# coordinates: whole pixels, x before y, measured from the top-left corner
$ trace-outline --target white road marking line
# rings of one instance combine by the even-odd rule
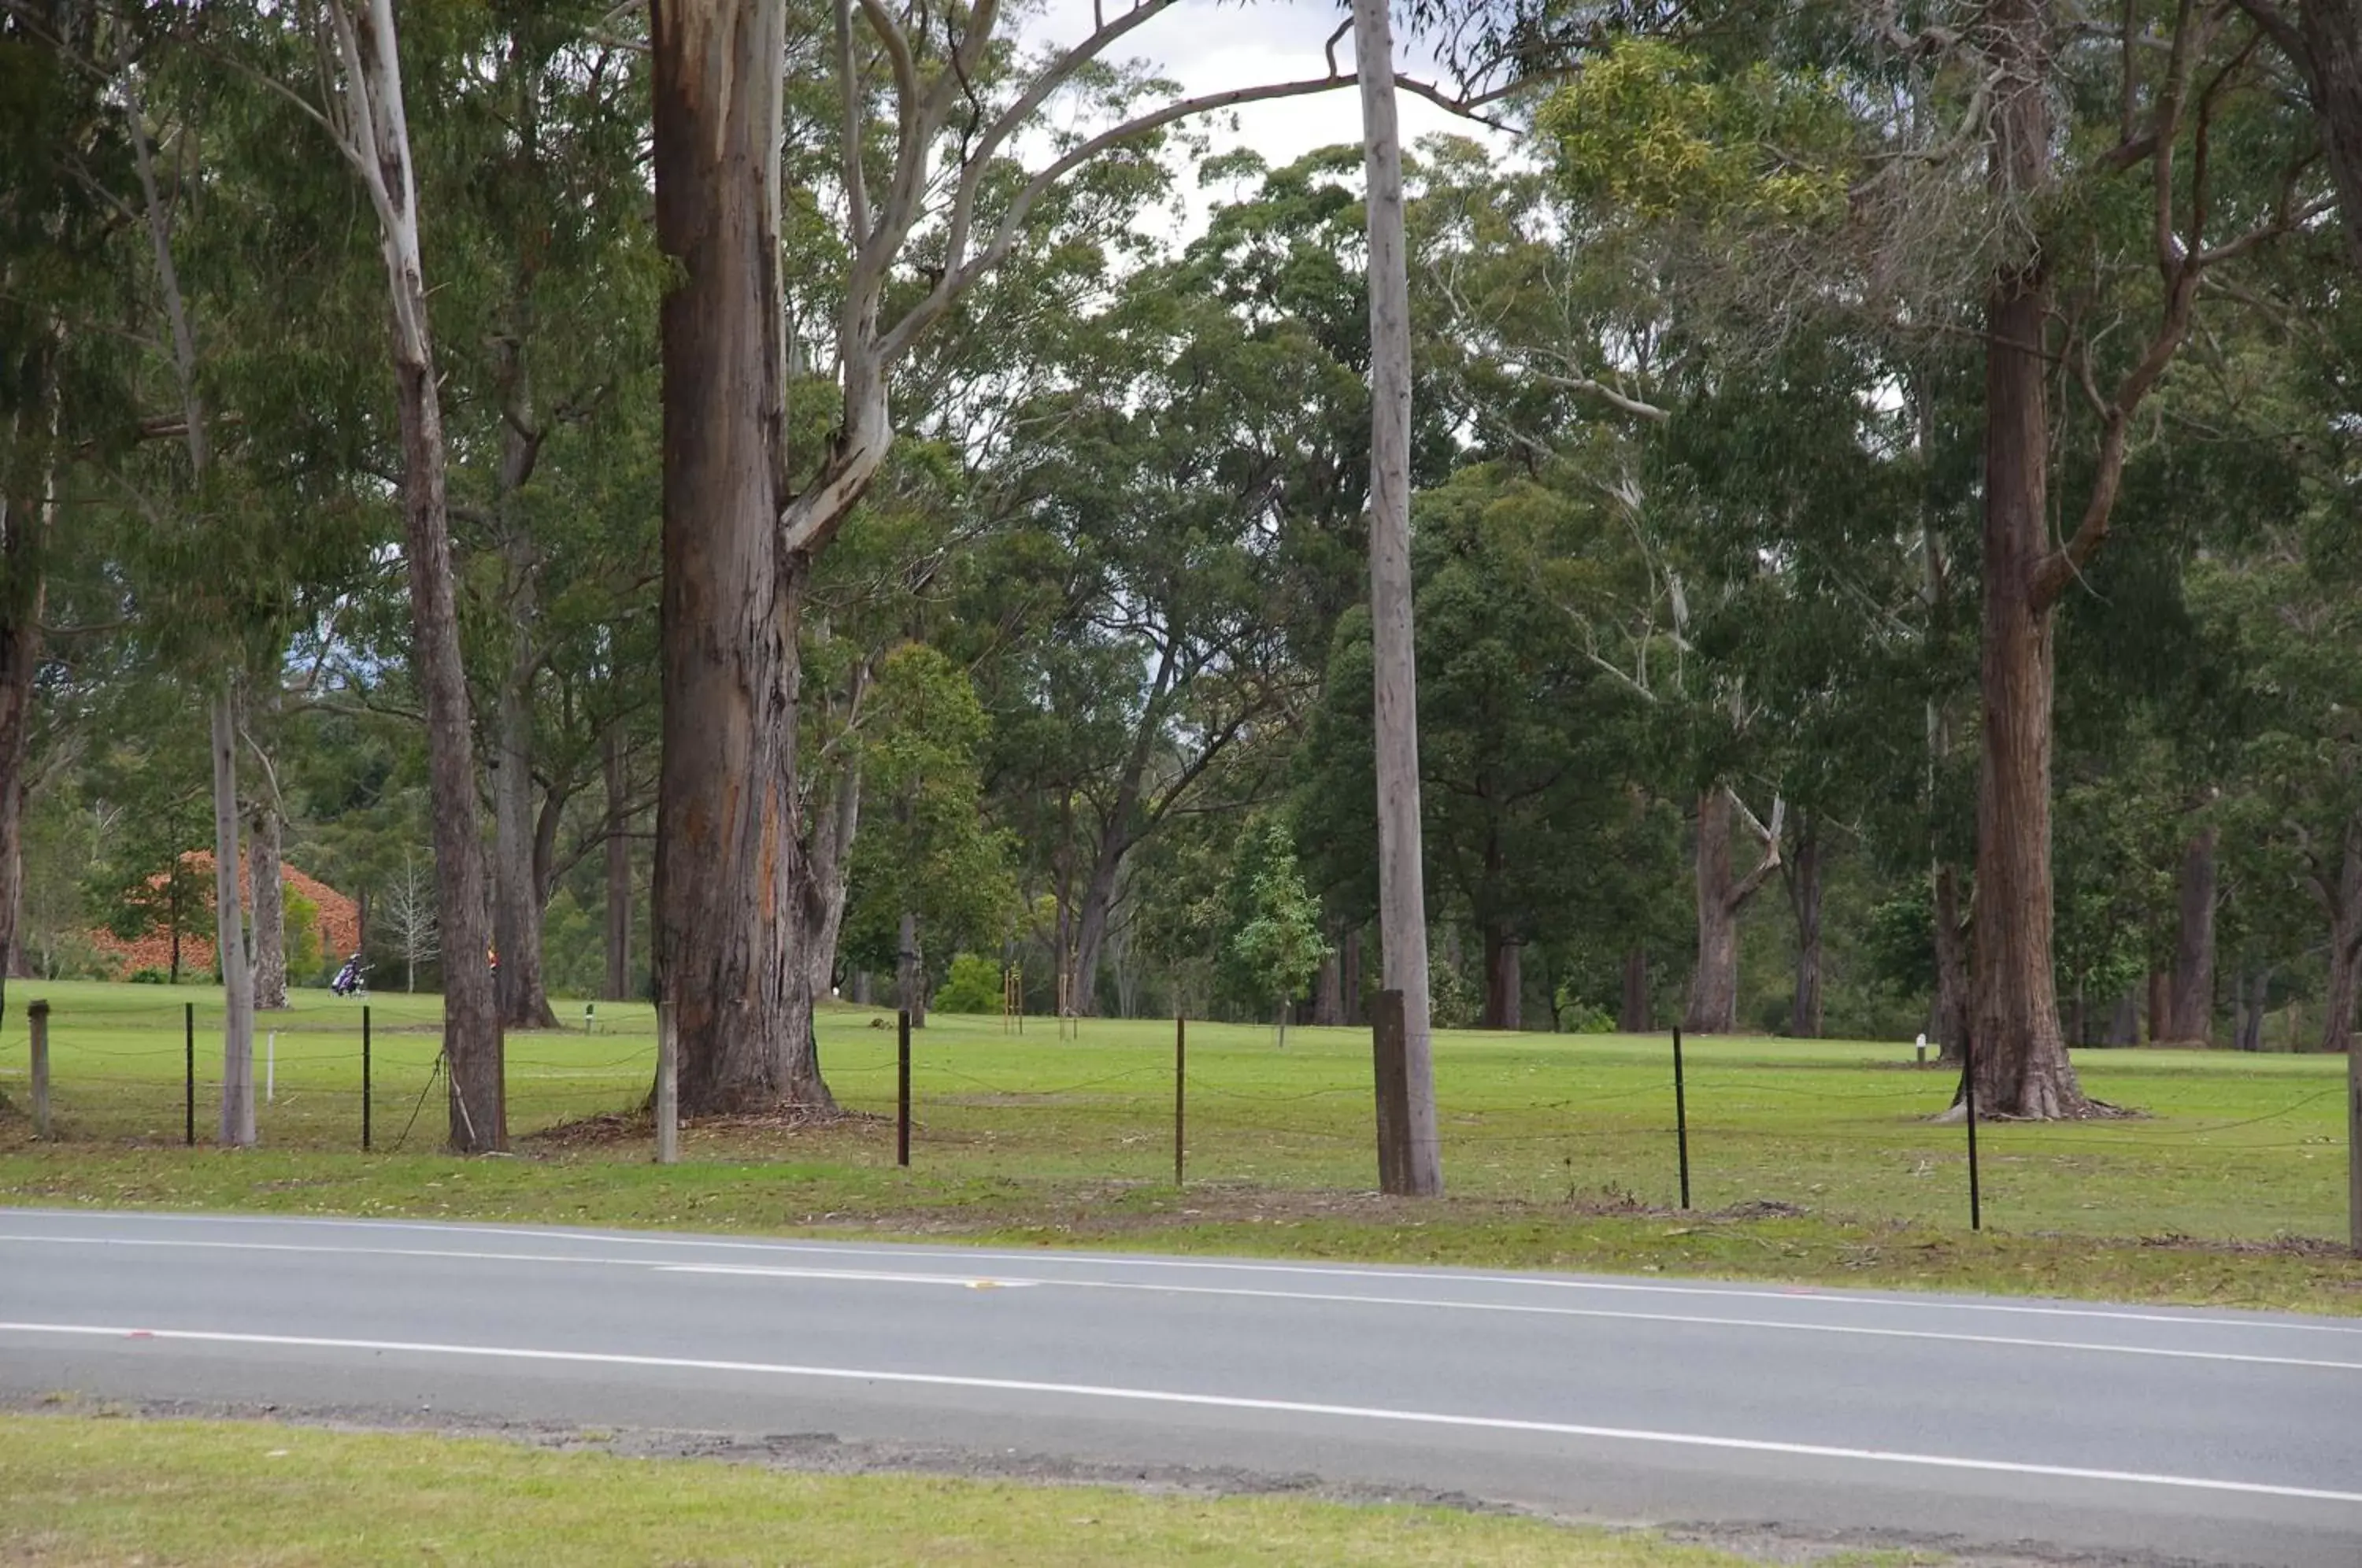
[[[675,1264],[649,1257],[617,1257],[583,1253],[534,1253],[469,1250],[153,1238],[49,1236],[0,1232],[0,1244],[11,1242],[137,1249],[142,1248],[286,1253],[298,1255],[359,1256],[620,1267],[658,1273],[714,1274],[750,1274],[860,1282],[959,1285],[1028,1285],[1032,1281],[993,1279],[972,1274],[954,1275],[855,1269],[767,1267],[756,1265]]]
[[[2362,1362],[1885,1327],[1552,1305],[1181,1284],[1095,1279],[1068,1276],[988,1276],[734,1264],[672,1264],[655,1259],[575,1253],[529,1253],[461,1250],[149,1238],[61,1237],[0,1233],[0,1243],[14,1242],[70,1245],[424,1258],[454,1261],[624,1267],[671,1274],[962,1286],[977,1289],[1049,1287],[1290,1301],[1817,1333],[2235,1364],[2362,1372]]]
[[[2229,1318],[2208,1316],[2196,1310],[2158,1311],[1867,1294],[1807,1286],[1768,1288],[1705,1284],[1683,1285],[1462,1272],[1100,1253],[864,1246],[786,1240],[760,1241],[571,1230],[543,1226],[506,1226],[329,1217],[22,1209],[1,1211],[16,1219],[65,1218],[110,1221],[278,1225],[298,1228],[403,1231],[437,1234],[472,1234],[636,1246],[927,1261],[940,1265],[968,1259],[1052,1266],[1219,1271],[1423,1283],[1440,1281],[1565,1291],[1811,1302],[1842,1307],[2073,1318],[2218,1328],[2362,1335],[2362,1322],[2299,1321],[2268,1317]]]
[[[883,1283],[955,1286],[978,1289],[1028,1287],[1041,1282],[1028,1279],[974,1275],[955,1275],[803,1268],[778,1268],[752,1265],[678,1264],[660,1264],[637,1259],[638,1265],[666,1274],[753,1275]]]
[[[2362,1493],[2216,1478],[2059,1465],[1497,1417],[1008,1378],[610,1353],[184,1330],[143,1330],[115,1326],[0,1321],[0,1332],[442,1356],[723,1373],[1032,1394],[1513,1432],[2259,1496],[2362,1505]]]

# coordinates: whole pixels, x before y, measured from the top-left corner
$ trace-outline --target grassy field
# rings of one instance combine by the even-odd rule
[[[258,1423],[129,1421],[59,1414],[0,1418],[0,1562],[48,1568],[108,1562],[294,1564],[775,1562],[807,1564],[1198,1562],[1563,1564],[1575,1568],[1738,1568],[1738,1558],[1655,1540],[1431,1508],[1354,1506],[1294,1498],[1146,1496],[1111,1489],[900,1475],[797,1475],[712,1462],[548,1452],[499,1440],[348,1432]]]
[[[2362,1267],[2328,1244],[2345,1232],[2342,1059],[2125,1050],[2084,1053],[2078,1064],[2091,1092],[2140,1114],[2109,1122],[1983,1129],[1984,1237],[1969,1234],[1963,1132],[1929,1121],[1949,1099],[1950,1075],[1912,1070],[1908,1045],[1733,1039],[1691,1042],[1687,1072],[1694,1213],[1678,1212],[1670,1047],[1656,1038],[1444,1033],[1436,1049],[1449,1199],[1423,1206],[1374,1199],[1366,1033],[1293,1029],[1282,1052],[1267,1028],[1198,1024],[1189,1031],[1187,1187],[1173,1182],[1171,1023],[1086,1021],[1073,1040],[1037,1018],[1018,1036],[994,1020],[938,1018],[916,1040],[914,1168],[893,1166],[891,1019],[857,1009],[829,1010],[821,1021],[823,1065],[853,1119],[817,1129],[728,1122],[690,1127],[679,1167],[650,1167],[647,1128],[630,1120],[653,1072],[653,1017],[646,1006],[560,1006],[572,1028],[510,1038],[510,1119],[520,1158],[458,1163],[436,1157],[444,1108],[427,1082],[439,1041],[436,998],[374,998],[373,1154],[359,1154],[359,1006],[313,991],[275,1021],[275,1098],[259,1109],[262,1149],[235,1157],[182,1148],[182,1001],[197,1003],[199,1141],[211,1137],[219,1052],[216,991],[17,982],[10,1002],[50,997],[56,1143],[33,1144],[23,1114],[27,1024],[16,1004],[0,1032],[0,1088],[17,1106],[0,1124],[0,1202],[87,1202],[869,1233],[1797,1277],[2294,1305],[2362,1312]]]

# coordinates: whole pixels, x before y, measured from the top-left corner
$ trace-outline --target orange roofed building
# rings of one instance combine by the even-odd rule
[[[337,961],[359,948],[360,938],[359,912],[354,900],[291,866],[282,864],[281,884],[286,894],[304,898],[317,909],[316,926],[324,956]],[[122,976],[150,968],[163,973],[171,967],[172,933],[160,925],[139,939],[127,942],[102,926],[88,934],[98,950],[118,960]],[[209,934],[184,930],[179,937],[182,974],[210,973],[215,966],[214,942]],[[215,860],[211,850],[188,851],[182,857],[183,867],[199,879],[202,907],[209,915],[213,906]],[[242,867],[241,884],[251,909],[251,883]],[[150,884],[160,887],[165,879],[160,874]]]

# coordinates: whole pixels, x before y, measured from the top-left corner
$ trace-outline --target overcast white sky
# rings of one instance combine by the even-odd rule
[[[1316,76],[1325,71],[1324,42],[1348,13],[1332,0],[1183,0],[1126,39],[1120,52],[1153,63],[1192,96],[1264,83]],[[1359,96],[1350,85],[1332,92],[1246,106],[1206,122],[1218,147],[1249,146],[1275,168],[1322,146],[1360,141]],[[1021,29],[1028,41],[1042,47],[1074,42],[1089,30],[1092,14],[1091,0],[1047,0],[1046,7]],[[1399,101],[1405,145],[1436,130],[1479,135],[1485,127],[1451,116],[1423,99],[1404,95]],[[1429,57],[1397,42],[1399,66],[1418,75],[1433,74]],[[1337,50],[1341,68],[1352,68],[1350,37]],[[1192,211],[1202,214],[1202,202],[1192,193]],[[1107,0],[1110,15],[1123,0]]]

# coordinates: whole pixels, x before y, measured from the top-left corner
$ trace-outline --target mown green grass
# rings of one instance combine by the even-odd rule
[[[595,1452],[556,1452],[496,1440],[349,1432],[245,1422],[154,1422],[46,1415],[0,1417],[0,1562],[44,1568],[124,1562],[265,1565],[564,1562],[574,1565],[795,1562],[800,1564],[1200,1562],[1565,1564],[1580,1568],[1738,1568],[1735,1557],[1658,1540],[1426,1507],[1363,1507],[1294,1498],[1147,1496],[1106,1488],[910,1476],[787,1474],[706,1461],[629,1459]]]
[[[1366,1032],[1294,1029],[1283,1052],[1264,1027],[1190,1026],[1187,1187],[1172,1185],[1172,1024],[1087,1020],[1071,1039],[1040,1018],[1014,1035],[999,1021],[939,1017],[916,1039],[914,1168],[892,1165],[893,1032],[885,1014],[832,1008],[820,1022],[824,1068],[853,1119],[815,1129],[701,1123],[687,1130],[681,1166],[652,1168],[645,1124],[574,1136],[584,1118],[628,1113],[645,1099],[653,1064],[653,1016],[646,1006],[600,1003],[597,1032],[580,1028],[581,1004],[560,1005],[573,1029],[510,1038],[509,1110],[519,1157],[460,1163],[440,1157],[442,1095],[424,1095],[439,1040],[436,998],[374,998],[376,1154],[359,1154],[359,1006],[314,992],[278,1021],[277,1100],[260,1107],[261,1150],[234,1156],[181,1149],[182,999],[199,999],[199,1141],[210,1139],[219,1046],[215,992],[17,983],[10,1000],[50,995],[57,1143],[34,1145],[21,1114],[26,1024],[17,1005],[0,1032],[0,1088],[20,1103],[0,1124],[0,1201],[124,1204],[750,1230],[847,1231],[1559,1267],[1642,1269],[2362,1309],[2362,1267],[2326,1246],[2345,1232],[2342,1059],[2144,1051],[2085,1052],[2078,1065],[2092,1093],[2141,1113],[2123,1121],[1982,1129],[1986,1234],[1969,1234],[1963,1130],[1930,1121],[1950,1099],[1951,1075],[1911,1069],[1907,1044],[1738,1039],[1690,1041],[1687,1072],[1694,1215],[1678,1214],[1670,1047],[1659,1038],[1446,1032],[1435,1051],[1450,1198],[1439,1205],[1375,1200]]]

